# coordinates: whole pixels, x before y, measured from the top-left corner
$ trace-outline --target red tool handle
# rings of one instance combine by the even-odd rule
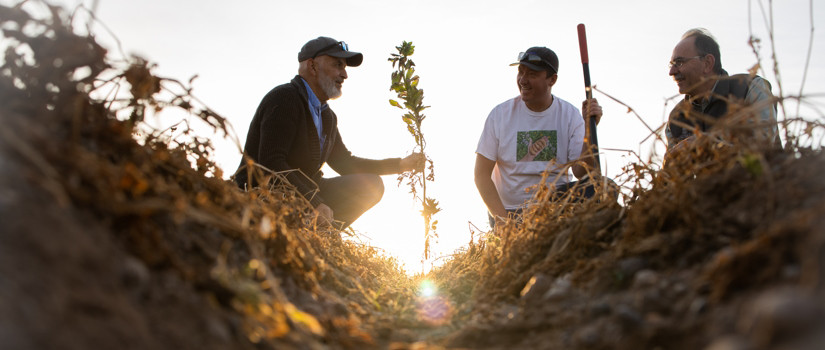
[[[581,63],[585,64],[589,63],[588,53],[587,48],[587,44],[585,28],[585,24],[578,24],[577,26],[579,43],[581,59]]]
[[[586,96],[587,100],[592,98],[592,93],[589,68],[589,61],[585,28],[585,24],[578,24],[577,27],[581,59],[582,63],[585,87]],[[596,129],[596,118],[591,116],[585,116],[588,121],[585,140],[590,141],[592,154],[594,155],[596,168],[600,170],[600,159],[598,153],[598,141]]]

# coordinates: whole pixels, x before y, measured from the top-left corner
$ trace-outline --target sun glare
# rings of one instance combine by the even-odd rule
[[[430,280],[424,280],[419,284],[418,295],[416,299],[416,310],[419,320],[432,325],[442,325],[448,322],[452,318],[454,311],[453,304],[447,296],[439,295],[437,286]]]
[[[418,294],[423,297],[428,298],[435,296],[437,293],[437,288],[433,282],[429,280],[423,280],[419,286],[419,290]]]
[[[369,244],[379,247],[399,260],[408,274],[425,273],[429,270],[430,265],[426,262],[422,264],[424,246],[423,227],[424,223],[423,218],[420,214],[420,203],[414,201],[411,195],[394,184],[394,179],[385,183],[386,190],[382,199],[377,205],[368,211],[353,224],[353,228],[369,240]],[[438,256],[437,250],[434,256]]]

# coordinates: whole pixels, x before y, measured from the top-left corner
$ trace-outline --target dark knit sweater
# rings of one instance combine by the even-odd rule
[[[323,193],[316,193],[318,183],[322,178],[321,168],[325,162],[340,175],[360,173],[370,173],[380,175],[398,173],[400,169],[400,158],[394,158],[379,160],[366,159],[353,156],[343,143],[337,127],[337,115],[329,108],[325,108],[322,112],[321,116],[326,145],[322,151],[318,134],[309,108],[307,92],[301,77],[297,75],[291,82],[275,87],[262,100],[251,122],[244,149],[245,155],[257,163],[275,172],[294,170],[287,173],[287,180],[316,207],[323,202]],[[234,179],[241,189],[248,185],[256,186],[256,182],[247,180],[246,161],[242,159]]]

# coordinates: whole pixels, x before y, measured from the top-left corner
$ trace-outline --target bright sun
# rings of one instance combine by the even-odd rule
[[[370,240],[366,243],[382,249],[388,254],[397,258],[409,275],[429,271],[431,262],[422,263],[424,248],[424,220],[420,213],[421,203],[414,200],[411,194],[407,193],[404,188],[390,188],[395,186],[393,178],[385,182],[386,190],[381,202],[359,218],[353,225],[355,231]],[[436,240],[431,240],[431,258],[441,256],[445,249],[443,244],[434,244]],[[442,219],[446,212],[441,212],[436,215],[436,219]],[[451,251],[459,247],[445,247]]]

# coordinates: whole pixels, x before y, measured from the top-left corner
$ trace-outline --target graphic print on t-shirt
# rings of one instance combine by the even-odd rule
[[[537,161],[549,161],[556,158],[558,146],[557,141],[557,130],[534,130],[532,131],[521,131],[517,132],[516,160],[520,162]]]

